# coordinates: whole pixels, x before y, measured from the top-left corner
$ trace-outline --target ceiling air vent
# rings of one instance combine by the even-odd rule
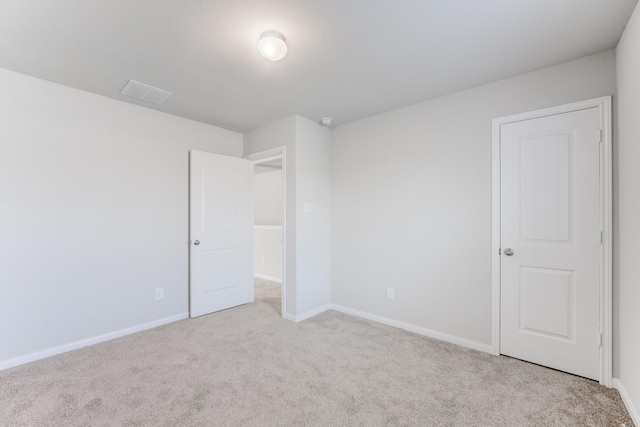
[[[160,104],[170,97],[172,93],[167,91],[144,84],[130,79],[129,81],[120,92],[120,94],[156,104]]]

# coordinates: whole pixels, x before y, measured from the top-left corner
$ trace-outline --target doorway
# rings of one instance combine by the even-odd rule
[[[285,146],[275,149],[253,154],[245,157],[254,163],[253,191],[254,197],[254,274],[255,300],[266,304],[281,316],[285,318],[286,296],[285,290],[286,284],[286,190],[286,163]]]
[[[611,158],[610,97],[596,99],[493,120],[493,345],[495,354],[503,354],[596,380],[609,387],[611,379]]]

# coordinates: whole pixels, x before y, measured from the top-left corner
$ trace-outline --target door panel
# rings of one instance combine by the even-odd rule
[[[240,284],[239,280],[241,275],[239,271],[241,254],[237,248],[232,249],[206,250],[202,250],[200,254],[202,260],[203,270],[203,292],[207,294],[218,291],[227,290],[237,288]]]
[[[572,327],[575,321],[573,317],[575,311],[574,307],[573,288],[575,272],[571,271],[528,267],[521,267],[520,288],[520,326],[521,330],[565,339],[572,340]]]
[[[501,329],[500,353],[594,379],[599,379],[599,356],[600,216],[599,172],[600,138],[600,116],[598,107],[584,110],[501,125]],[[506,248],[514,251],[512,257],[505,254]]]
[[[521,142],[522,155],[521,159],[522,179],[521,193],[522,197],[522,239],[526,241],[567,242],[569,238],[569,144],[572,135],[561,134],[524,138]]]
[[[253,203],[251,195],[251,188],[253,172],[253,163],[246,160],[197,151],[191,151],[190,159],[190,316],[195,317],[253,301]]]
[[[213,165],[202,167],[202,197],[203,201],[202,224],[202,231],[205,233],[228,232],[239,232],[239,216],[240,178],[239,174],[244,171],[238,169],[237,165],[226,165],[218,161]]]

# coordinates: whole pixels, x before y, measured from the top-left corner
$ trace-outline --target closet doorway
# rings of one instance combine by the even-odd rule
[[[254,162],[253,190],[254,204],[254,275],[255,299],[266,303],[283,318],[286,312],[285,291],[286,240],[285,236],[286,200],[285,185],[286,181],[285,158],[284,147],[250,155],[244,157]]]

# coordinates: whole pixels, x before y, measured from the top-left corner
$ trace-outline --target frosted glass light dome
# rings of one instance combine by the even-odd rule
[[[266,31],[261,34],[259,43],[258,44],[258,48],[262,56],[266,59],[272,61],[278,61],[285,57],[288,51],[288,48],[284,36],[280,33],[276,31]]]

